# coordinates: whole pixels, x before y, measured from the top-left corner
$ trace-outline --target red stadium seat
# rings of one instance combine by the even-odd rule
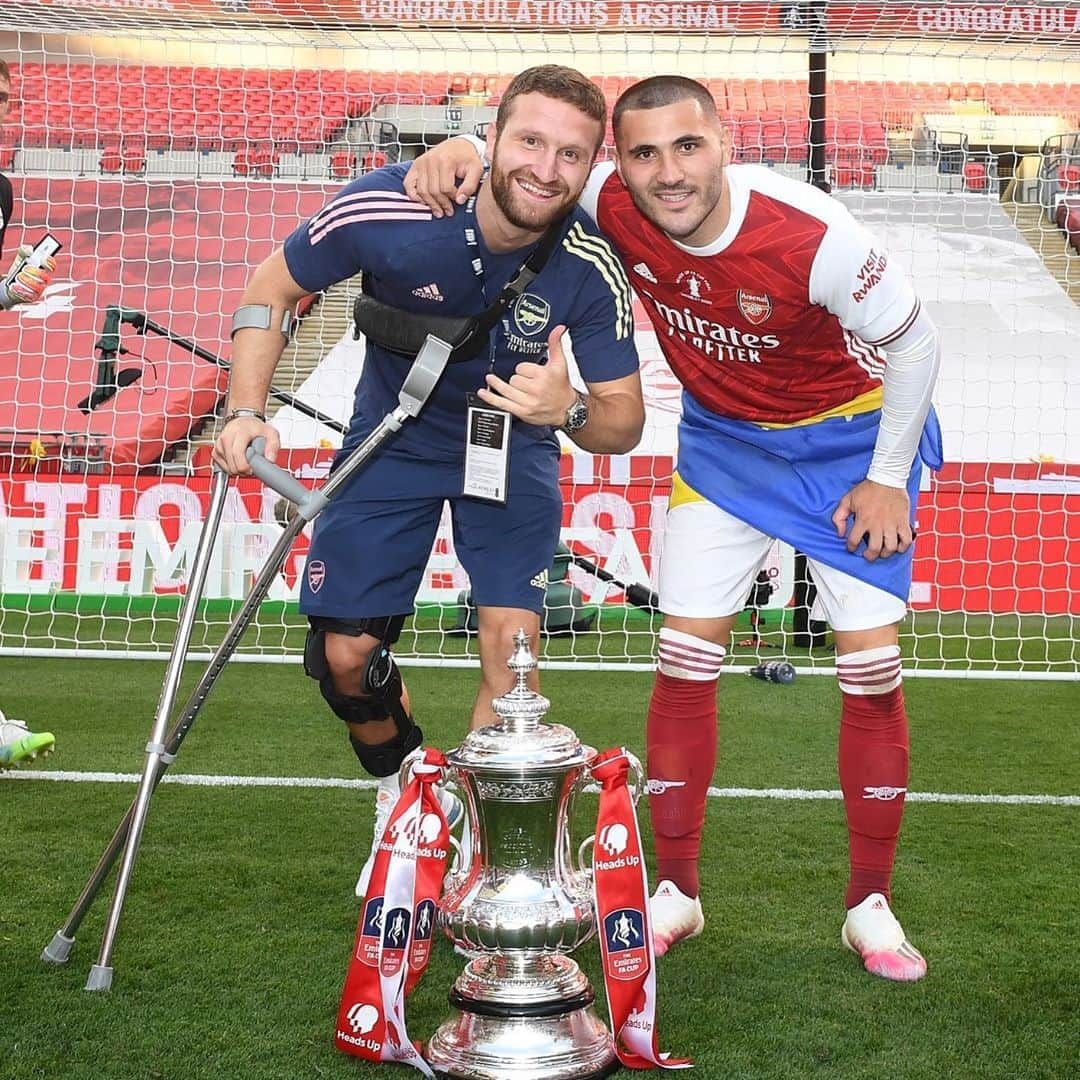
[[[384,151],[378,150],[373,150],[364,154],[362,160],[362,172],[368,172],[383,167],[388,163],[388,156]]]
[[[253,174],[253,165],[250,152],[245,148],[241,148],[236,151],[234,157],[232,167],[234,175],[246,177]]]
[[[123,152],[123,171],[127,174],[142,174],[146,167],[146,155],[145,148],[140,144],[124,145]]]
[[[354,175],[358,160],[356,153],[346,150],[340,150],[331,154],[330,161],[330,177],[337,179],[349,179]]]
[[[837,164],[833,170],[832,182],[835,187],[849,188],[853,185],[855,176],[855,170],[851,165],[845,164]]]
[[[1056,172],[1060,193],[1064,196],[1068,197],[1080,194],[1080,165],[1068,164],[1058,165]]]
[[[1070,208],[1066,214],[1065,229],[1068,244],[1080,255],[1080,204]]]
[[[13,169],[15,156],[15,147],[5,147],[0,149],[0,172],[8,172]]]
[[[272,147],[264,146],[257,149],[252,158],[252,164],[255,175],[270,179],[275,175],[279,162],[279,154]]]
[[[123,160],[119,146],[110,146],[103,149],[99,162],[99,168],[102,173],[118,173],[122,171],[123,167]]]
[[[963,167],[962,173],[965,189],[972,191],[985,191],[988,186],[988,177],[986,165],[980,162],[966,162]]]

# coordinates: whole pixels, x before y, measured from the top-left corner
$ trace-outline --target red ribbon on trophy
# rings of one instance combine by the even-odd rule
[[[606,992],[617,1056],[624,1067],[636,1069],[692,1067],[692,1060],[658,1052],[656,1020],[656,968],[648,909],[648,883],[635,810],[626,781],[631,765],[625,749],[606,750],[594,758],[589,770],[601,786],[593,856],[593,882]]]
[[[410,778],[393,810],[376,855],[342,995],[335,1033],[335,1045],[343,1052],[373,1061],[408,1062],[429,1078],[435,1076],[406,1033],[405,1000],[419,982],[430,958],[437,903],[441,890],[449,846],[449,828],[433,787],[447,761],[439,751],[429,748],[413,766]]]

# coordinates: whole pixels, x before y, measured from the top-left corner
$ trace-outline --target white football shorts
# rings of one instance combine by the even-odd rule
[[[690,618],[719,618],[743,611],[755,579],[775,540],[701,497],[669,508],[659,572],[660,607],[663,613]],[[906,615],[907,605],[893,595],[808,557],[808,562],[818,593],[813,617],[823,616],[836,631],[857,631],[892,625]]]

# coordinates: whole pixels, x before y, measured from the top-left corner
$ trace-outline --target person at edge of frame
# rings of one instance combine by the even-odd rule
[[[304,296],[363,271],[366,290],[378,300],[417,315],[474,316],[492,304],[551,228],[559,238],[542,271],[501,317],[478,357],[448,366],[419,417],[399,431],[317,518],[299,603],[311,623],[304,662],[330,707],[348,726],[350,741],[364,769],[380,778],[373,849],[356,884],[363,896],[381,835],[398,794],[398,769],[423,738],[390,650],[413,607],[446,500],[450,505],[456,553],[469,576],[478,617],[481,680],[471,719],[473,729],[495,721],[491,700],[514,685],[506,665],[517,629],[524,628],[536,653],[547,572],[559,539],[562,511],[557,430],[591,453],[625,453],[638,444],[644,413],[628,282],[616,255],[576,204],[605,131],[606,106],[596,86],[574,69],[548,64],[524,71],[509,85],[487,138],[492,170],[475,199],[452,216],[436,215],[409,200],[401,188],[408,166],[394,163],[351,182],[254,272],[240,310],[269,307],[258,327],[235,330],[227,420],[214,448],[214,460],[232,475],[249,474],[245,451],[256,437],[266,437],[266,458],[275,459],[280,440],[263,413],[271,377],[285,345],[281,319]],[[369,341],[340,463],[395,406],[407,363]],[[481,409],[489,425],[509,427],[496,441],[509,448],[506,488],[468,497],[478,481],[465,470],[467,427],[472,428]],[[587,393],[571,385],[563,343],[568,332]],[[452,825],[461,818],[460,800],[445,790],[440,797]]]
[[[51,256],[38,267],[26,265],[33,249],[22,244],[17,250],[13,263],[0,279],[0,309],[8,310],[18,305],[35,303],[41,299],[51,281],[56,262]],[[55,736],[50,732],[34,732],[22,721],[9,719],[0,711],[0,770],[19,765],[51,753],[55,745]],[[11,181],[0,173],[0,253],[1,257],[7,227],[13,216],[14,200]],[[8,63],[0,57],[0,131],[4,125],[11,108],[12,94],[11,72]]]
[[[659,884],[650,904],[656,954],[703,930],[698,863],[707,794],[717,755],[717,679],[735,619],[775,537],[806,554],[835,638],[840,692],[839,767],[849,838],[849,870],[841,938],[872,974],[900,982],[923,978],[927,966],[892,912],[891,882],[909,773],[909,734],[902,687],[898,626],[905,614],[911,579],[914,510],[923,466],[941,467],[940,432],[930,399],[940,361],[937,331],[901,268],[840,203],[809,184],[786,178],[761,165],[734,164],[731,138],[706,87],[682,76],[655,76],[622,93],[612,112],[617,160],[596,166],[580,202],[622,257],[671,368],[684,387],[678,454],[658,578],[663,627],[646,732],[651,807]],[[406,181],[406,192],[441,213],[469,195],[480,172],[476,141],[458,137],[419,157]]]

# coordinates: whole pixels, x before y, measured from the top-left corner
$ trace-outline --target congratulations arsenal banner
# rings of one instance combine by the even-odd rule
[[[947,0],[943,3],[898,2],[863,0],[829,3],[824,7],[825,27],[819,27],[816,11],[804,3],[739,0],[726,3],[715,0],[23,0],[20,11],[100,8],[113,16],[122,11],[160,15],[190,14],[233,21],[282,22],[309,25],[400,28],[421,27],[425,29],[537,31],[551,30],[685,32],[718,35],[751,34],[771,35],[802,34],[820,28],[833,37],[915,36],[1032,38],[1069,44],[1080,31],[1080,10],[1066,0],[1038,3],[1001,0]]]
[[[674,1058],[658,1051],[656,1023],[656,968],[647,906],[648,886],[635,810],[626,782],[630,763],[625,749],[608,749],[595,757],[590,772],[601,785],[593,858],[595,898],[607,999],[617,1055],[623,1066],[635,1069],[692,1067],[690,1058]]]
[[[433,785],[441,777],[445,759],[439,751],[428,749],[413,767],[411,777],[391,815],[377,852],[340,1004],[334,1043],[343,1052],[373,1061],[405,1061],[433,1080],[435,1076],[407,1035],[404,1002],[422,976],[430,958],[437,902],[440,893],[449,846],[449,829]]]

